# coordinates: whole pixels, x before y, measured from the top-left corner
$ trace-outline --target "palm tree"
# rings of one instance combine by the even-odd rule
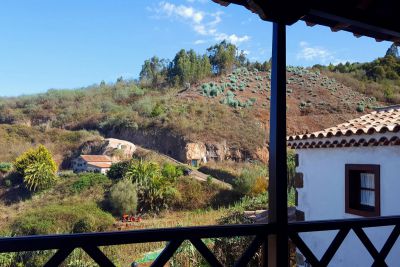
[[[132,161],[128,168],[127,173],[126,171],[125,178],[126,178],[137,184],[138,188],[146,188],[151,186],[153,180],[160,176],[160,170],[159,166],[155,163],[151,162],[145,162],[142,160],[138,161]]]

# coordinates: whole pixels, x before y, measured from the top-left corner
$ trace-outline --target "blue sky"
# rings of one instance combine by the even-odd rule
[[[222,7],[209,0],[156,1],[152,0],[141,1],[135,0],[2,0],[0,4],[0,96],[10,96],[42,92],[52,88],[76,88],[98,83],[102,80],[110,82],[121,76],[125,78],[137,78],[144,60],[154,55],[171,59],[180,48],[193,49],[203,54],[207,47],[224,39],[229,40],[248,53],[249,59],[262,61],[270,58],[271,48],[271,23],[265,22],[244,8],[233,5]],[[366,37],[356,38],[351,34],[344,32],[332,33],[329,28],[319,26],[307,27],[303,21],[288,28],[287,42],[287,60],[290,65],[310,66],[317,63],[326,64],[347,61],[369,61],[384,54],[390,43],[377,41]]]

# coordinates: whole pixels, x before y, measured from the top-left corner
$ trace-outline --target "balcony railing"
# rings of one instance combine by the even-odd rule
[[[0,239],[0,253],[47,250],[56,250],[56,252],[44,266],[58,266],[77,248],[82,248],[99,266],[115,266],[98,247],[105,246],[154,242],[167,242],[166,246],[151,266],[164,266],[171,258],[184,241],[189,240],[211,266],[223,266],[207,246],[203,243],[202,239],[211,238],[246,236],[254,236],[253,240],[235,264],[235,266],[246,266],[260,247],[264,245],[264,251],[267,251],[268,235],[275,234],[278,229],[275,224],[252,224],[250,225],[237,225],[194,227],[173,228],[94,233],[55,235],[33,236],[4,238]],[[400,216],[375,218],[304,222],[288,223],[289,238],[301,252],[312,266],[327,266],[350,231],[352,229],[375,261],[372,266],[387,266],[385,260],[400,234]],[[319,260],[301,238],[299,233],[311,232],[330,231],[338,230],[337,234],[322,257]],[[370,227],[380,227],[382,226],[395,226],[381,250],[377,250],[364,232],[363,228]],[[267,255],[264,254],[265,267],[268,265]]]

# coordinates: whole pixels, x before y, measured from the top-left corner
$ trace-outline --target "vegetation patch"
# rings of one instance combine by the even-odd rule
[[[100,186],[109,185],[111,182],[108,177],[102,174],[96,173],[82,173],[78,175],[78,180],[71,184],[70,189],[72,192],[78,194],[92,187],[96,186]]]
[[[42,207],[37,207],[34,209],[22,214],[16,218],[10,227],[13,235],[36,235],[43,234],[66,233],[71,233],[76,225],[74,224],[82,224],[82,219],[90,223],[90,229],[86,229],[91,232],[98,231],[105,231],[111,226],[114,221],[113,217],[110,214],[103,211],[94,203],[69,203],[67,204],[52,204]]]

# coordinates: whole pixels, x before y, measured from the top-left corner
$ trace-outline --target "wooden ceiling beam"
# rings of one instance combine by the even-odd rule
[[[359,2],[356,6],[356,8],[363,10],[366,10],[373,4],[374,0],[358,0]]]
[[[336,24],[335,26],[331,27],[330,28],[332,32],[337,32],[341,30],[343,30],[349,27],[350,26],[351,26],[350,24],[340,23]]]
[[[226,7],[231,4],[230,2],[221,0],[211,0],[214,2],[222,6]]]

